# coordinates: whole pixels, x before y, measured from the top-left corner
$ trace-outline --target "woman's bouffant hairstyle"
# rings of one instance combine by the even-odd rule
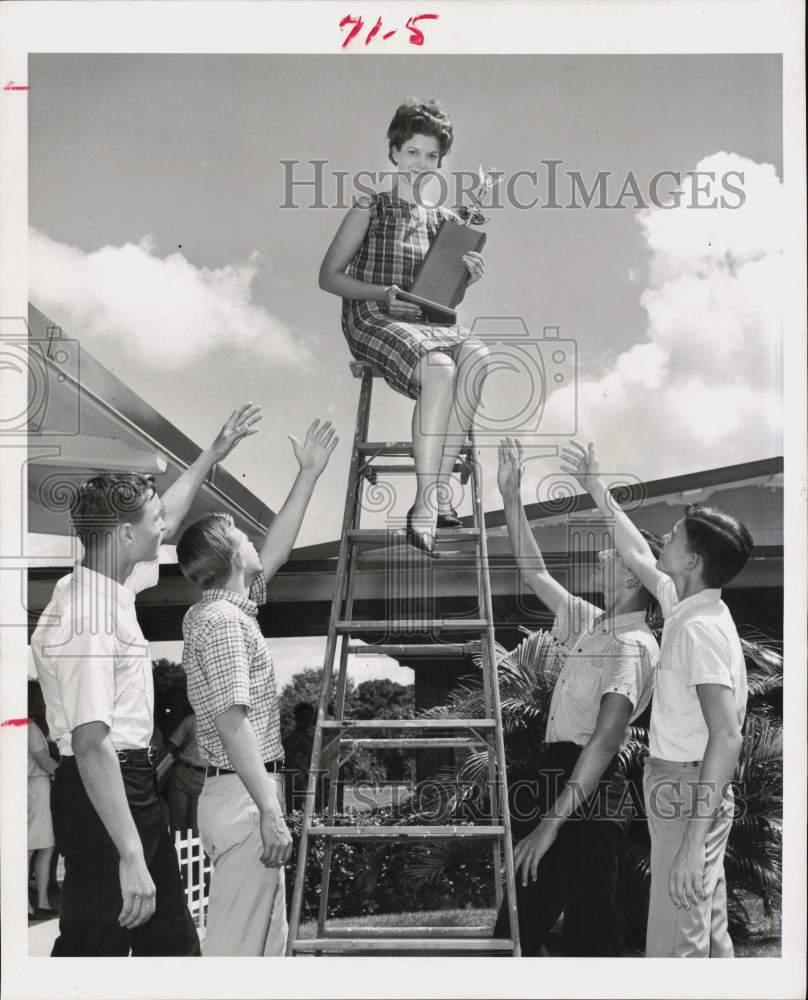
[[[388,158],[394,163],[392,153],[394,148],[399,150],[404,143],[417,134],[431,136],[438,140],[440,153],[439,166],[453,145],[453,128],[449,117],[443,110],[437,100],[421,101],[415,98],[409,98],[399,106],[388,128],[387,135],[389,143]]]
[[[178,542],[176,550],[178,562],[183,575],[204,590],[223,585],[229,577],[232,569],[232,559],[238,548],[239,543],[235,531],[235,524],[231,515],[224,513],[207,513],[187,528]]]
[[[708,588],[721,588],[737,575],[745,565],[754,548],[750,532],[738,519],[716,508],[704,505],[690,504],[685,509],[684,525],[690,549],[703,559],[702,579]]]

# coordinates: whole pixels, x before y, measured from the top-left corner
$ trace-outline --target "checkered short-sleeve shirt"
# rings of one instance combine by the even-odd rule
[[[183,665],[187,678],[189,700],[196,714],[198,746],[202,755],[210,764],[232,770],[234,766],[227,755],[215,726],[215,719],[234,705],[244,705],[259,745],[260,757],[264,762],[283,758],[274,666],[257,622],[258,605],[267,602],[266,580],[260,576],[246,597],[224,589],[204,590],[200,601],[191,607],[183,619]]]
[[[569,741],[584,746],[594,733],[602,697],[609,693],[618,693],[627,698],[632,706],[632,719],[637,719],[651,699],[654,670],[659,658],[658,644],[645,624],[643,611],[606,617],[601,610],[578,597],[562,602],[551,633],[564,646],[564,659],[551,699],[545,738],[547,742]]]

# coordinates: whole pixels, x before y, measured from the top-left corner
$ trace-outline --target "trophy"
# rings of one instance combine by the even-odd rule
[[[493,169],[485,173],[481,165],[478,170],[479,184],[467,192],[473,204],[469,206],[459,206],[454,210],[460,222],[448,219],[442,221],[426,255],[420,265],[409,290],[399,292],[397,297],[420,306],[424,313],[427,321],[439,325],[453,325],[458,321],[455,308],[463,299],[469,278],[469,273],[461,258],[469,251],[480,252],[486,241],[486,235],[471,227],[484,225],[489,220],[481,211],[482,198],[500,179]]]

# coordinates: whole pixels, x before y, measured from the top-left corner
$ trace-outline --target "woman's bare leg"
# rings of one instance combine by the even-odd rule
[[[455,373],[455,364],[449,356],[438,351],[433,351],[423,357],[415,370],[415,378],[420,388],[420,393],[413,412],[412,435],[417,484],[413,516],[419,520],[419,530],[433,534],[437,513],[434,493],[440,470],[445,438],[453,396],[452,391]]]
[[[481,340],[470,339],[465,341],[458,352],[451,407],[440,467],[438,494],[439,510],[446,513],[451,505],[451,491],[449,480],[460,452],[471,428],[481,399],[483,385],[489,370],[489,350]]]
[[[54,847],[39,849],[34,863],[35,875],[37,890],[37,906],[43,908],[49,908],[48,887],[50,872],[50,865]]]

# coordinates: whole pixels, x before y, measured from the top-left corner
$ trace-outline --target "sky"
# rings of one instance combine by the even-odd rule
[[[528,446],[525,500],[535,500],[558,463],[530,444],[557,445],[570,430],[597,443],[602,468],[648,480],[782,454],[780,400],[781,323],[777,290],[781,267],[782,158],[780,59],[765,55],[591,56],[351,56],[337,55],[34,55],[30,57],[29,152],[30,296],[33,303],[198,444],[205,446],[234,406],[249,399],[264,405],[263,430],[228,458],[226,467],[275,510],[282,504],[297,470],[287,434],[301,435],[314,417],[333,420],[341,439],[312,499],[298,544],[334,540],[339,532],[358,390],[340,326],[340,301],[317,287],[319,264],[345,208],[284,208],[285,160],[300,160],[298,178],[311,178],[310,159],[327,160],[326,171],[387,170],[385,131],[396,107],[406,96],[437,97],[454,120],[455,141],[446,170],[539,170],[541,204],[546,203],[546,160],[561,160],[560,201],[569,201],[564,172],[578,170],[590,188],[600,171],[610,171],[607,201],[614,202],[630,172],[647,200],[649,181],[658,171],[742,172],[743,205],[738,208],[641,208],[631,196],[618,208],[502,208],[488,212],[485,278],[468,291],[459,315],[505,357],[523,329],[535,345],[544,326],[557,326],[565,344],[564,383],[554,391],[546,346],[540,430],[514,425]],[[494,445],[523,400],[524,385],[503,364],[486,385],[481,426],[487,509],[497,508]],[[409,439],[412,403],[377,382],[370,434],[376,440]],[[395,481],[397,515],[411,504],[409,483]],[[467,496],[458,498],[461,514],[471,511]]]

